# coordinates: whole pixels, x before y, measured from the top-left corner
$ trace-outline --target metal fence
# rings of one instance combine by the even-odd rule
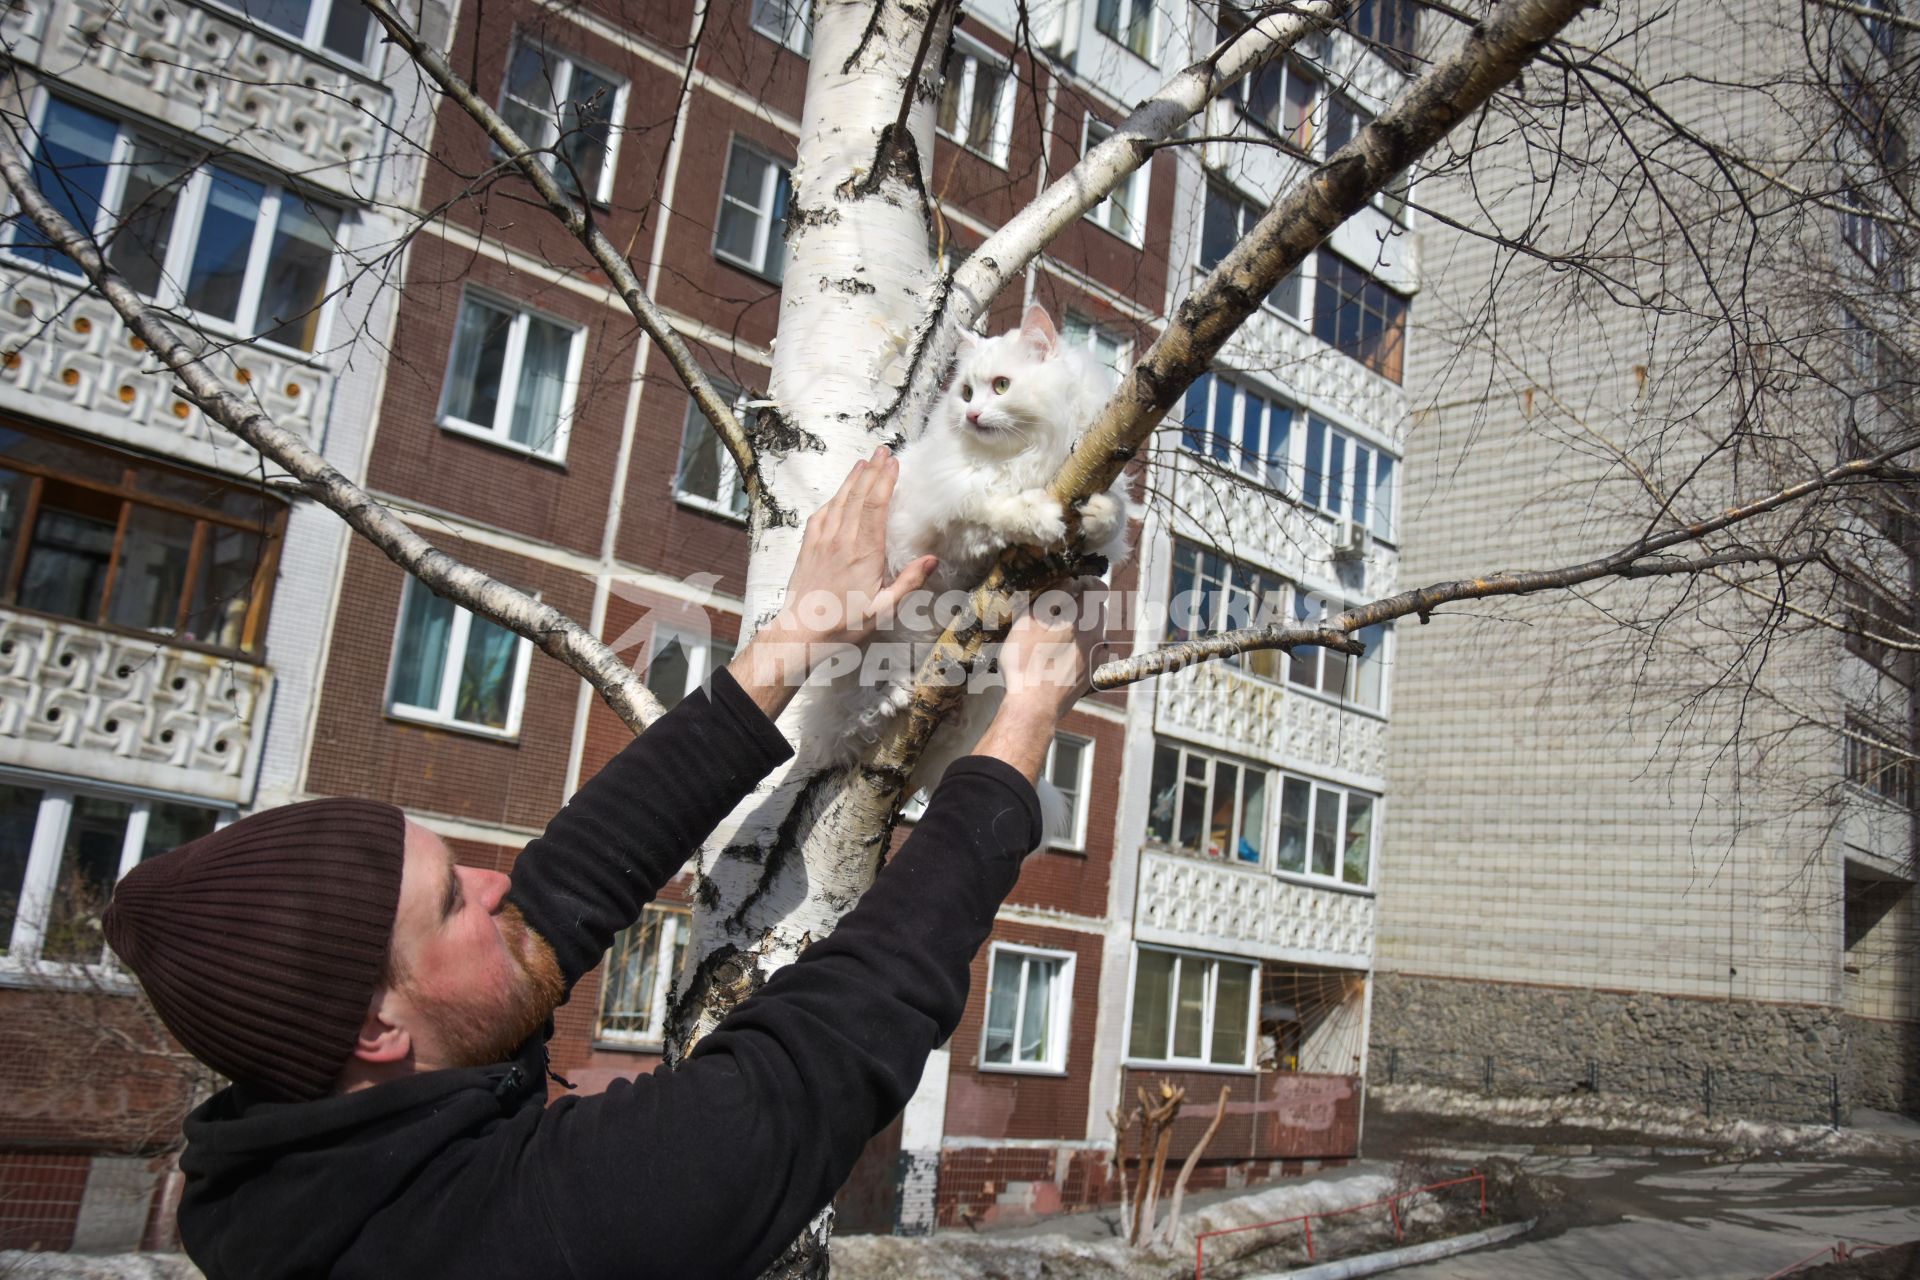
[[[1368,1055],[1370,1084],[1417,1084],[1476,1089],[1489,1095],[1543,1097],[1588,1094],[1643,1100],[1697,1111],[1708,1118],[1732,1117],[1839,1126],[1847,1119],[1836,1074],[1798,1074],[1733,1069],[1690,1062],[1658,1061],[1625,1062],[1569,1054],[1530,1056],[1419,1049],[1376,1044]]]

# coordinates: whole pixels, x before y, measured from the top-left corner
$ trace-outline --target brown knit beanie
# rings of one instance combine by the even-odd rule
[[[328,1093],[349,1057],[383,969],[396,914],[404,855],[403,811],[390,804],[353,799],[322,799],[263,811],[139,865],[117,884],[103,922],[108,943],[139,979],[169,1030],[197,1059],[234,1080],[258,1086],[283,1099],[306,1100]]]

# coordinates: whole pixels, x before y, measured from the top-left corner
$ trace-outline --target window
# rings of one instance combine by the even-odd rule
[[[1279,871],[1325,878],[1364,887],[1370,884],[1376,797],[1288,774],[1281,779],[1281,801],[1276,866]]]
[[[1144,60],[1153,62],[1153,8],[1151,0],[1097,0],[1095,26],[1100,33],[1122,45]]]
[[[1312,328],[1317,338],[1394,382],[1401,382],[1408,300],[1372,277],[1367,271],[1324,249],[1316,252],[1317,289]]]
[[[1906,142],[1883,103],[1872,91],[1860,74],[1844,63],[1841,68],[1841,97],[1845,122],[1851,135],[1866,152],[1876,160],[1888,175],[1901,175],[1907,160]]]
[[[1410,68],[1418,37],[1418,7],[1414,0],[1360,0],[1349,13],[1345,24],[1348,31],[1403,69]]]
[[[1365,646],[1365,653],[1355,656],[1318,646],[1293,649],[1288,655],[1288,681],[1296,686],[1316,691],[1372,711],[1385,710],[1387,651],[1390,624],[1379,623],[1360,629],[1354,637]],[[1339,607],[1297,591],[1293,603],[1293,616],[1296,626],[1318,627],[1329,613],[1339,613]]]
[[[610,199],[617,131],[624,114],[626,87],[622,81],[522,38],[516,45],[507,69],[501,104],[501,116],[529,145],[542,151],[542,160],[560,185],[572,193],[603,203]]]
[[[1136,952],[1127,1057],[1140,1061],[1250,1067],[1258,971],[1254,964],[1142,946]]]
[[[1008,156],[1016,82],[1008,67],[956,40],[946,61],[943,90],[936,123],[939,133],[1004,167]]]
[[[690,930],[690,912],[650,904],[643,909],[640,919],[617,935],[607,956],[595,1040],[618,1045],[659,1045],[663,1039],[668,996],[685,953]]]
[[[1885,731],[1861,716],[1848,714],[1843,735],[1845,779],[1848,783],[1897,806],[1910,809],[1916,805],[1915,756],[1912,750],[1903,751],[1895,744],[1911,738],[1906,733]]]
[[[810,0],[752,0],[751,25],[758,31],[804,57],[810,55],[812,29],[811,25]]]
[[[109,118],[55,98],[48,98],[41,116],[33,158],[33,179],[58,211],[106,247],[107,260],[138,290],[160,305],[190,311],[203,321],[306,351],[314,350],[320,337],[340,213],[285,190],[213,163],[193,166],[182,152],[137,136]],[[24,220],[16,220],[9,248],[14,255],[55,271],[77,276],[78,267]]]
[[[783,277],[786,212],[790,191],[788,168],[736,138],[731,145],[717,222],[714,255],[777,282]]]
[[[1072,978],[1075,958],[1072,953],[1045,951],[995,942],[990,949],[986,1018],[979,1059],[983,1069],[1065,1072],[1067,1062]]]
[[[1286,584],[1278,577],[1248,567],[1185,540],[1175,538],[1170,582],[1167,639],[1170,643],[1240,629],[1271,625],[1285,621]],[[1284,656],[1280,650],[1266,649],[1239,655],[1227,660],[1265,678],[1278,680]]]
[[[1069,310],[1064,317],[1061,334],[1068,346],[1079,346],[1090,352],[1100,363],[1117,372],[1121,372],[1131,352],[1131,343],[1125,335],[1099,325]]]
[[[225,0],[229,4],[256,22],[288,34],[310,46],[318,47],[357,63],[367,62],[367,47],[373,24],[371,12],[358,0]]]
[[[1200,265],[1201,270],[1211,271],[1258,221],[1264,211],[1256,205],[1217,185],[1209,185],[1204,208]],[[1297,268],[1272,289],[1263,301],[1268,309],[1294,320],[1300,320],[1304,288],[1301,269]]]
[[[0,939],[8,940],[8,968],[50,964],[111,965],[98,922],[119,879],[142,861],[211,832],[225,815],[222,811],[191,804],[45,785],[41,779],[9,775],[0,778]]]
[[[1204,374],[1191,385],[1184,400],[1182,444],[1189,451],[1235,469],[1257,482],[1281,491],[1292,492],[1289,482],[1291,426],[1296,412],[1288,405],[1212,374]]]
[[[1174,851],[1255,864],[1261,863],[1267,841],[1267,770],[1182,747],[1156,741],[1146,839]]]
[[[583,332],[514,306],[469,292],[463,299],[445,386],[441,419],[442,425],[553,460],[563,458],[570,430],[573,394],[578,382]]]
[[[1893,264],[1895,249],[1892,230],[1870,207],[1858,189],[1850,186],[1843,189],[1840,198],[1846,210],[1841,214],[1842,239],[1870,269],[1877,271],[1885,270]]]
[[[133,457],[70,442],[55,433],[0,426],[0,599],[27,610],[166,636],[231,651],[257,653],[264,644],[268,606],[285,515],[284,505],[242,481],[161,467]]]
[[[1143,164],[1132,172],[1103,200],[1087,214],[1096,224],[1130,243],[1138,245],[1143,242],[1146,207],[1146,187],[1149,165]],[[1082,154],[1086,154],[1113,135],[1113,127],[1090,115],[1087,119]]]
[[[1226,97],[1240,106],[1241,114],[1300,154],[1322,155],[1327,117],[1321,77],[1294,59],[1281,59],[1269,63],[1227,89]]]
[[[1898,16],[1899,10],[1891,0],[1860,0],[1859,7],[1872,12],[1859,14],[1858,19],[1876,49],[1890,59],[1895,56],[1898,31],[1896,24],[1892,19]]]
[[[732,456],[695,400],[689,395],[679,460],[674,483],[676,498],[683,503],[731,518],[744,520],[748,513],[748,495]],[[716,390],[722,399],[739,404],[740,392],[724,383],[715,382]]]
[[[418,579],[407,576],[389,691],[389,711],[398,717],[510,737],[518,731],[531,644],[498,625],[437,596]]]
[[[657,623],[653,630],[645,678],[649,689],[668,710],[706,683],[714,671],[730,663],[734,653],[733,646],[727,642],[676,631]]]
[[[1394,535],[1395,459],[1390,455],[1311,415],[1306,424],[1301,492],[1302,500],[1309,506],[1335,516],[1346,517],[1370,529],[1376,536],[1391,540]]]
[[[1053,848],[1084,849],[1088,808],[1088,792],[1094,744],[1089,739],[1057,731],[1050,745],[1042,775],[1058,790],[1069,806],[1070,830],[1066,835],[1049,842]]]

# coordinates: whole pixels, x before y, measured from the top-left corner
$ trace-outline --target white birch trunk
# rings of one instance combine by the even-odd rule
[[[933,93],[916,92],[908,116],[909,147],[896,146],[891,135],[924,47],[923,83],[938,77],[949,33],[947,12],[894,1],[826,0],[818,6],[796,167],[793,172],[783,298],[770,390],[777,427],[757,433],[768,502],[755,503],[744,625],[755,628],[779,609],[808,514],[836,490],[856,460],[918,428],[892,413],[907,377],[904,354],[929,307],[936,279],[924,182],[934,134]],[[873,880],[897,798],[891,789],[840,774],[817,778],[779,774],[720,828],[702,855],[689,965],[669,1036],[681,1053],[814,938],[823,937]]]

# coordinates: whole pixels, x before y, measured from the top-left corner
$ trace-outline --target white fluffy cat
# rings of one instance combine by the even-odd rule
[[[1015,331],[984,339],[965,336],[954,379],[921,435],[900,450],[900,473],[889,514],[888,553],[892,573],[930,553],[940,561],[926,585],[932,595],[973,587],[1009,544],[1057,545],[1066,534],[1062,508],[1044,489],[1112,391],[1112,374],[1088,353],[1063,343],[1043,307],[1033,306]],[[900,680],[866,684],[850,674],[804,691],[801,713],[799,769],[850,761],[862,755],[910,700],[910,668],[901,663]],[[991,687],[969,698],[944,721],[915,771],[910,789],[932,786],[952,761],[970,752],[1001,701],[1002,691]],[[1118,567],[1129,555],[1125,480],[1086,501],[1080,514],[1084,547]],[[922,656],[941,628],[904,616],[872,642],[899,654],[910,645]],[[1064,798],[1043,783],[1049,837],[1064,834]]]

